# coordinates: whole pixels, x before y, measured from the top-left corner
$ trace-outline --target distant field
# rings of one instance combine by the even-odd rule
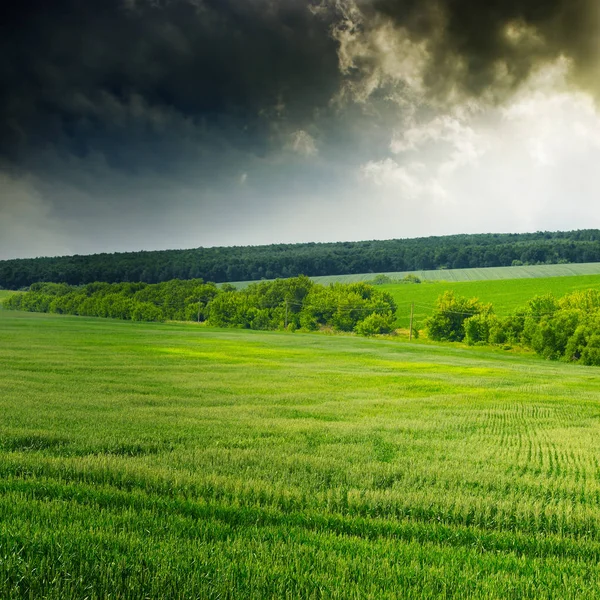
[[[600,370],[494,350],[313,334],[294,334],[211,329],[185,324],[152,324],[0,311],[0,599],[140,598],[486,598],[595,598],[600,586]]]
[[[600,263],[579,263],[577,264],[567,264],[482,268],[417,271],[389,272],[381,273],[395,279],[401,279],[409,274],[413,274],[426,281],[452,281],[456,282],[471,281],[542,278],[600,274]],[[366,273],[362,274],[311,277],[314,281],[323,284],[339,282],[348,283],[371,280],[380,273]],[[245,281],[232,283],[240,289],[254,282]]]
[[[9,290],[0,290],[0,303],[7,297],[11,294],[16,292],[14,292]]]
[[[498,316],[506,316],[522,306],[535,295],[551,293],[558,297],[575,290],[584,289],[600,289],[600,275],[538,278],[507,280],[492,280],[453,282],[429,282],[418,284],[393,284],[380,286],[392,294],[398,306],[398,325],[408,328],[411,302],[415,303],[414,315],[418,326],[422,325],[424,318],[430,314],[439,295],[448,290],[452,290],[459,295],[469,297],[477,297],[484,302],[491,302]]]

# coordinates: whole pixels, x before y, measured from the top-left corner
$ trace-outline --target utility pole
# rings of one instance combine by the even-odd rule
[[[411,304],[410,322],[409,333],[409,341],[412,341],[413,325],[414,304],[414,302],[413,301]]]
[[[288,323],[288,301],[286,298],[285,303],[285,314],[284,329],[287,329]]]
[[[199,298],[199,302],[197,318],[197,321],[199,324],[200,320],[201,306],[202,306],[201,302],[202,300],[203,299]]]

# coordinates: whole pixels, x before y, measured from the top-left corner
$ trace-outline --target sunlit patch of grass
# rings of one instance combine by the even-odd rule
[[[225,342],[211,348],[204,347],[200,349],[192,347],[155,347],[156,352],[173,355],[177,358],[186,358],[209,361],[220,364],[244,364],[255,365],[259,363],[266,365],[277,366],[281,364],[282,359],[289,359],[294,358],[299,359],[304,358],[305,353],[292,351],[288,349],[284,351],[266,347],[262,344],[238,344]]]
[[[600,378],[593,369],[481,348],[337,336],[213,329],[192,324],[146,324],[1,311],[0,326],[0,597],[5,598],[385,598],[584,598],[597,596],[600,580]]]

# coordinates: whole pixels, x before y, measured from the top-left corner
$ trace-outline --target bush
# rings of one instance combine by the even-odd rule
[[[574,334],[584,316],[583,311],[576,309],[558,309],[548,316],[539,317],[536,315],[526,316],[522,337],[523,343],[531,347],[537,353],[549,359],[558,359],[566,356],[569,340]]]
[[[447,291],[437,299],[437,306],[432,315],[425,320],[425,324],[429,338],[438,341],[462,341],[465,337],[464,321],[478,314],[490,314],[492,310],[491,304],[484,305],[476,298],[469,299],[455,296],[454,291]]]
[[[392,316],[390,315],[371,314],[361,321],[356,324],[354,330],[357,334],[365,336],[373,336],[371,335],[390,333],[393,329],[394,322]]]
[[[405,283],[413,283],[417,284],[421,283],[421,279],[417,276],[413,274],[408,274],[401,280]]]
[[[552,317],[556,311],[560,308],[557,300],[551,292],[543,295],[538,295],[532,298],[527,302],[525,311],[526,315],[536,321],[538,321]]]
[[[558,301],[558,305],[561,310],[576,309],[590,313],[600,310],[600,291],[592,289],[580,290],[567,294]]]
[[[468,345],[473,345],[483,343],[503,343],[504,339],[500,342],[496,341],[492,342],[492,337],[497,341],[500,337],[500,326],[499,319],[492,313],[484,313],[475,315],[465,320],[463,325],[465,333],[465,340]]]
[[[587,345],[583,349],[581,356],[581,363],[585,365],[596,366],[600,366],[600,335],[594,332],[589,338]]]
[[[575,331],[569,340],[564,354],[564,359],[568,361],[579,361],[584,349],[587,345],[588,340],[592,333],[592,331],[587,327],[581,324]]]
[[[140,321],[155,322],[164,320],[161,310],[156,305],[149,302],[138,302],[134,304],[131,315],[131,319],[135,321]]]
[[[384,274],[380,274],[376,276],[371,280],[366,283],[368,283],[372,285],[381,285],[388,284],[392,283],[392,279],[388,276]]]
[[[519,344],[521,341],[525,324],[525,316],[522,310],[516,313],[500,319],[490,328],[489,341],[494,344],[503,344],[507,343],[514,344]]]
[[[568,341],[564,353],[564,359],[568,361],[581,361],[582,364],[589,365],[600,365],[600,339],[598,332],[600,329],[600,311],[590,315],[585,319],[585,323],[580,324],[575,330]]]
[[[396,309],[395,302],[389,293],[378,290],[372,286],[362,282],[346,285],[337,283],[326,287],[315,285],[306,297],[300,315],[300,324],[303,328],[311,330],[330,326],[339,331],[353,331],[358,323],[371,314],[394,317]]]

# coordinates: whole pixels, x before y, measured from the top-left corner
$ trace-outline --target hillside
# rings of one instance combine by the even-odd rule
[[[383,275],[395,280],[400,280],[409,275],[414,275],[423,281],[436,282],[454,282],[542,278],[575,276],[600,274],[600,262],[586,263],[552,264],[514,266],[506,267],[492,267],[461,269],[445,269],[410,271],[337,275],[311,277],[312,280],[323,285],[334,283],[370,282],[379,275]],[[240,290],[257,281],[235,281],[230,283]]]
[[[535,296],[550,293],[557,298],[575,290],[600,289],[600,274],[575,276],[503,280],[461,281],[444,281],[415,284],[390,284],[377,287],[391,293],[398,307],[397,314],[397,324],[402,327],[408,327],[411,303],[414,303],[414,316],[417,326],[431,313],[437,298],[447,290],[452,290],[458,295],[471,298],[476,297],[483,302],[492,303],[497,316],[507,316],[525,305],[527,301]]]
[[[76,285],[98,281],[111,283],[125,281],[154,283],[177,279],[201,278],[206,281],[225,282],[293,277],[302,274],[310,277],[427,270],[499,267],[520,264],[540,264],[600,262],[600,230],[581,230],[566,232],[543,232],[520,234],[483,234],[356,242],[287,244],[263,246],[200,248],[192,250],[175,250],[105,254],[0,261],[0,287],[18,289],[40,281],[58,282]]]
[[[415,276],[424,281],[455,282],[504,280],[561,277],[588,275],[600,274],[600,261],[591,263],[551,264],[459,269],[446,269],[407,271],[392,273],[381,273],[393,279],[401,279],[410,274]],[[371,281],[376,274],[370,273],[366,274],[313,277],[315,281],[323,284],[336,282],[347,283],[358,281]]]

